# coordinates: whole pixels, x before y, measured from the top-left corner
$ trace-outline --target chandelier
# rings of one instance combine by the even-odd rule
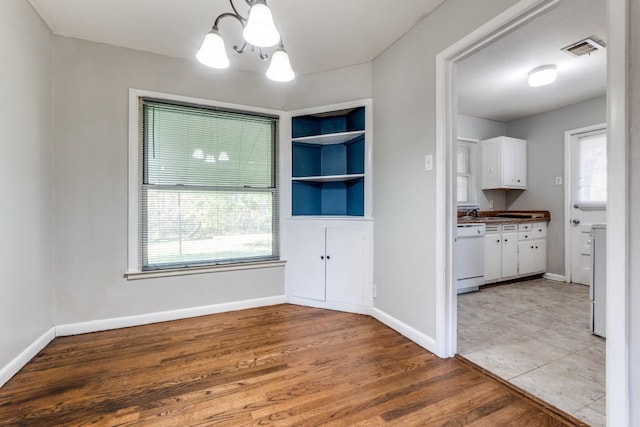
[[[270,55],[262,50],[279,44],[277,49],[271,54],[271,61],[265,75],[270,79],[279,82],[287,82],[295,79],[295,74],[292,70],[289,57],[285,49],[279,33],[274,23],[271,11],[264,0],[245,0],[249,8],[248,18],[241,16],[234,5],[233,0],[229,0],[233,12],[226,12],[217,17],[211,30],[206,36],[200,49],[196,55],[197,60],[208,67],[219,69],[227,68],[230,64],[223,39],[219,32],[218,24],[223,18],[230,17],[238,21],[242,27],[243,42],[241,46],[234,45],[233,50],[240,55],[248,48],[252,51],[256,51],[260,59],[266,61]]]

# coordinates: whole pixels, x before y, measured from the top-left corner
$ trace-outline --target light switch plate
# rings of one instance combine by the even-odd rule
[[[562,185],[562,176],[558,176],[556,177],[555,178],[555,185]]]
[[[432,171],[433,169],[433,155],[431,154],[427,154],[429,155],[425,155],[425,171]]]

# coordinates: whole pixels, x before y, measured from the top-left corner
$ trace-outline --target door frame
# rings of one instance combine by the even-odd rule
[[[607,0],[608,17],[607,80],[607,108],[608,164],[616,167],[609,166],[608,179],[607,248],[607,322],[606,367],[607,425],[625,426],[630,424],[630,395],[631,389],[629,351],[629,198],[629,139],[628,94],[629,80],[627,67],[629,62],[629,0]],[[454,154],[456,130],[455,63],[479,50],[507,31],[524,24],[528,19],[553,5],[557,1],[535,0],[521,0],[516,4],[441,52],[436,57],[436,169],[435,244],[436,264],[439,268],[435,275],[436,299],[436,329],[435,349],[440,357],[453,357],[457,350],[457,300],[453,254],[456,202],[454,185]]]
[[[564,281],[568,283],[572,281],[571,266],[571,247],[572,243],[571,238],[571,218],[573,182],[572,177],[572,139],[577,136],[591,132],[603,129],[607,132],[607,122],[565,131],[564,144],[564,197],[565,201],[564,206],[564,240],[565,266]]]

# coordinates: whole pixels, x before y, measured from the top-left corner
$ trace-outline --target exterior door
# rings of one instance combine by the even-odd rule
[[[570,159],[571,163],[569,223],[570,231],[570,282],[589,285],[591,275],[591,257],[590,234],[592,224],[606,223],[607,183],[607,139],[606,128],[601,128],[572,135],[570,139]]]

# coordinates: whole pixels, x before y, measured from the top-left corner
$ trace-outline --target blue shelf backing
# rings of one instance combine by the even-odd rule
[[[332,116],[316,116],[312,115],[295,117],[292,120],[292,137],[295,138],[344,132],[365,130],[365,107],[358,107],[345,114]]]
[[[346,144],[346,174],[365,174],[365,141],[364,134]]]
[[[364,179],[360,177],[360,179],[352,181],[347,182],[346,189],[346,214],[349,216],[364,216]]]
[[[303,215],[326,216],[364,216],[364,178],[345,182],[327,182],[323,183],[313,182],[304,182],[294,181],[292,184],[292,215],[297,216]]]
[[[321,211],[322,201],[321,184],[312,182],[296,182],[298,181],[292,183],[292,215],[320,215]]]
[[[292,144],[292,176],[297,177],[314,176],[321,175],[321,156],[322,146],[313,144],[295,143]]]
[[[323,182],[311,181],[292,181],[292,215],[297,216],[305,215],[314,216],[364,216],[364,177],[352,180]],[[292,142],[292,176],[296,178],[358,174],[365,174],[365,135],[360,135],[344,143],[320,144],[298,141]],[[351,110],[339,111],[329,115],[313,115],[294,117],[292,121],[292,137],[296,138],[337,133],[365,130],[365,107],[359,107]]]

